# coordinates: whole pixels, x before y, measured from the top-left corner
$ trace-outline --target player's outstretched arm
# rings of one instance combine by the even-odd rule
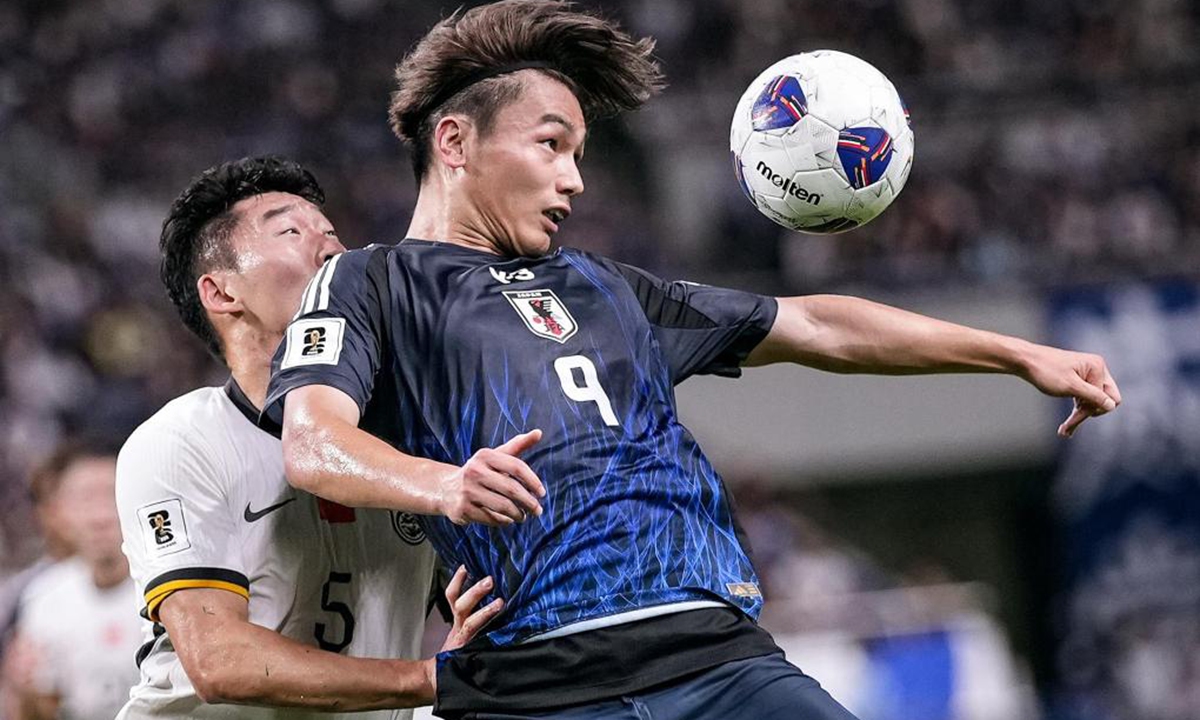
[[[197,588],[177,591],[163,601],[158,614],[199,697],[206,702],[292,707],[345,712],[375,709],[416,707],[433,703],[436,692],[435,660],[396,660],[347,657],[301,643],[248,621],[248,602],[239,595],[220,589]],[[446,594],[454,613],[454,625],[444,650],[463,645],[500,612],[504,604],[498,599],[478,610],[474,609],[491,589],[491,578],[485,578],[460,595],[466,572],[461,569]]]
[[[750,354],[745,364],[751,366],[788,361],[824,370],[843,373],[912,374],[970,372],[991,372],[1018,375],[1049,395],[1075,398],[1075,409],[1059,428],[1059,435],[1070,436],[1084,419],[1114,410],[1121,402],[1120,392],[1101,356],[1059,349],[935,319],[863,299],[832,295],[780,298],[777,318],[766,338]]]
[[[542,482],[519,456],[541,440],[540,429],[518,435],[499,447],[481,449],[461,467],[404,454],[358,427],[359,407],[348,395],[331,386],[309,385],[290,391],[285,404],[282,434],[285,468],[289,483],[300,489],[350,507],[382,507],[429,515],[444,515],[457,524],[476,522],[492,525],[505,525],[524,520],[529,515],[540,515],[543,509],[537,499],[546,495]]]

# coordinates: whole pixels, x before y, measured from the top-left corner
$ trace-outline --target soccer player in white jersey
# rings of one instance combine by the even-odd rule
[[[134,588],[127,563],[120,550],[121,538],[113,496],[115,465],[113,456],[80,448],[62,470],[58,495],[61,507],[59,518],[76,553],[46,569],[31,582],[22,594],[17,633],[29,663],[29,676],[15,720],[87,720],[113,717],[122,707],[138,674],[132,660],[139,643],[140,623],[129,607]]]
[[[203,172],[173,204],[162,233],[163,281],[183,320],[232,371],[226,387],[205,387],[173,400],[134,432],[119,455],[117,493],[126,556],[144,601],[145,643],[137,653],[141,676],[119,718],[296,718],[318,712],[379,710],[356,718],[409,718],[412,707],[431,703],[434,696],[434,661],[401,660],[417,656],[435,568],[435,557],[414,519],[405,513],[340,506],[291,489],[285,479],[279,440],[256,427],[255,420],[266,390],[270,358],[308,282],[325,260],[345,250],[320,208],[324,196],[314,177],[294,162],[260,157],[224,164]],[[446,589],[455,619],[445,647],[460,646],[502,608],[498,600],[472,613],[491,586],[487,577],[463,593],[465,572],[458,573]]]

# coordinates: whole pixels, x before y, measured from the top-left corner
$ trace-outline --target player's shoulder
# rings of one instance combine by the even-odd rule
[[[231,411],[237,412],[222,387],[199,388],[171,400],[134,430],[126,442],[126,446],[160,442],[168,438],[176,438],[186,443],[202,443],[218,428],[228,423],[232,416]]]
[[[23,589],[20,596],[20,603],[23,614],[37,613],[55,598],[59,598],[75,596],[82,580],[90,577],[85,562],[79,559],[72,557],[49,564],[32,578]]]
[[[327,268],[329,276],[337,281],[344,282],[349,279],[362,277],[376,269],[383,269],[388,261],[401,262],[404,253],[401,245],[373,243],[361,248],[351,249],[330,258],[318,274],[319,277]]]
[[[401,250],[400,246],[395,244],[388,244],[372,243],[361,248],[351,249],[331,258],[327,263],[334,266],[334,271],[339,270],[344,273],[363,271],[374,261],[379,262],[386,258],[399,255]]]
[[[571,247],[564,246],[559,248],[557,252],[547,259],[553,260],[557,258],[580,271],[585,272],[609,274],[622,277],[633,268],[626,264],[603,255],[593,252]]]
[[[387,282],[387,259],[396,253],[396,246],[373,244],[362,248],[349,250],[330,257],[310,280],[303,293],[296,317],[331,309],[331,299],[339,298],[341,303],[370,292],[375,284]]]
[[[162,484],[221,483],[231,460],[228,446],[231,440],[262,433],[236,407],[221,387],[206,387],[192,391],[169,402],[132,432],[118,453],[117,468],[117,498],[129,498]],[[184,478],[193,478],[185,483]]]
[[[592,272],[606,274],[627,284],[638,294],[650,288],[659,288],[669,283],[658,276],[642,268],[595,253],[574,248],[564,247],[560,249],[560,254],[568,263],[585,272],[590,268]]]

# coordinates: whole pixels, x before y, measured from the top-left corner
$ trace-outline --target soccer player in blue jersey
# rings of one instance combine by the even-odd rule
[[[859,299],[833,296],[779,298],[659,279],[642,270],[550,242],[585,187],[579,171],[589,117],[637,107],[662,86],[649,39],[635,40],[604,20],[548,0],[509,0],[453,15],[435,26],[400,64],[391,110],[393,128],[412,148],[420,192],[406,241],[337,255],[312,280],[274,361],[263,422],[280,423],[289,478],[294,485],[346,505],[380,505],[423,514],[426,531],[445,562],[494,578],[507,607],[486,635],[438,659],[436,712],[445,717],[851,719],[850,714],[793,665],[755,622],[763,600],[721,480],[677,416],[672,387],[693,374],[739,375],[743,366],[790,361],[833,371],[882,373],[1005,372],[1019,375],[1045,393],[1076,398],[1076,408],[1059,430],[1068,435],[1087,417],[1113,410],[1121,396],[1102,359],[949,324]],[[495,490],[463,512],[460,483],[485,465],[504,474],[479,485]]]

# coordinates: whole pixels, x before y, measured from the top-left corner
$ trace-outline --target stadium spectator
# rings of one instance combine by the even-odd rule
[[[19,646],[10,654],[9,649],[15,635],[21,597],[27,586],[43,573],[74,554],[74,547],[68,532],[69,526],[63,508],[69,503],[58,493],[63,473],[79,455],[80,448],[73,444],[66,444],[55,452],[32,473],[29,482],[29,491],[38,530],[43,543],[42,554],[23,570],[5,580],[0,592],[0,679],[0,711],[3,717],[14,717],[18,711],[19,696],[15,694],[16,688],[28,686],[28,674],[35,660]]]
[[[140,640],[139,621],[130,602],[136,594],[121,547],[121,536],[114,499],[115,457],[86,453],[75,456],[62,473],[59,490],[61,509],[58,517],[77,554],[48,568],[27,586],[22,596],[15,643],[28,667],[17,692],[20,696],[18,720],[89,719],[116,716],[138,675],[134,657]]]

